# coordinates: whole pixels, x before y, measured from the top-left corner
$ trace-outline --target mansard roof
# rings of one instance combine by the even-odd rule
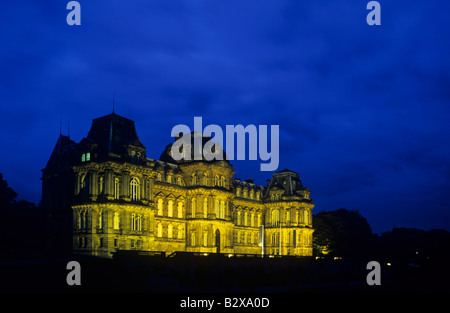
[[[268,190],[273,189],[281,189],[285,191],[284,195],[291,195],[296,194],[296,191],[303,189],[302,183],[300,179],[299,174],[293,171],[286,169],[279,171],[274,173],[271,181],[268,186]]]
[[[108,115],[94,119],[87,137],[80,142],[84,144],[95,144],[97,147],[99,156],[107,155],[110,152],[120,155],[126,154],[126,147],[131,146],[145,151],[145,146],[140,141],[136,131],[134,121],[113,113]]]

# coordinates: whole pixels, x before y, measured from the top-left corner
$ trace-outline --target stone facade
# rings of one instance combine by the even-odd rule
[[[235,254],[273,254],[307,256],[312,256],[312,210],[314,206],[310,197],[310,189],[303,187],[298,173],[286,169],[275,173],[265,186],[255,185],[252,180],[243,181],[233,178],[235,173],[231,164],[226,160],[174,161],[170,156],[170,143],[158,160],[146,157],[146,148],[139,140],[133,121],[113,113],[93,120],[88,136],[77,143],[66,136],[60,135],[49,161],[43,172],[43,188],[42,203],[49,211],[49,249],[110,257],[116,250],[165,251],[166,255],[176,251]],[[210,137],[202,136],[206,142]]]

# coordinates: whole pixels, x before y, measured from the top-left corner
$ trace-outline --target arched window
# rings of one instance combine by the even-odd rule
[[[291,222],[291,220],[290,222],[291,216],[290,211],[287,211],[286,214],[286,225],[289,226]]]
[[[157,237],[162,237],[162,224],[160,223],[158,223],[157,228]]]
[[[220,181],[220,185],[221,187],[225,187],[225,177],[223,176],[221,176]]]
[[[203,212],[204,218],[207,218],[208,212],[208,199],[206,196],[203,201]]]
[[[180,202],[178,202],[177,207],[177,216],[178,218],[182,218],[183,216],[183,204],[180,200]]]
[[[173,228],[172,224],[169,224],[168,227],[168,238],[172,238],[173,236]]]
[[[131,199],[132,201],[136,201],[140,200],[140,185],[139,180],[135,177],[131,180],[130,185],[130,193]]]
[[[167,183],[172,183],[172,175],[168,175],[167,178]]]
[[[196,198],[194,198],[192,199],[191,212],[191,217],[194,218],[196,214],[197,208],[197,202]]]
[[[181,186],[182,185],[182,181],[181,177],[177,177],[177,185]]]
[[[254,192],[252,189],[250,192],[250,199],[254,199]]]
[[[119,213],[117,212],[114,213],[113,224],[114,230],[119,230],[119,221],[120,221],[119,217]]]
[[[244,188],[243,195],[244,198],[247,198],[248,196],[248,189],[246,188]]]
[[[254,225],[255,223],[255,213],[252,212],[250,222],[250,226],[252,227],[256,226]]]
[[[272,213],[272,226],[276,227],[279,226],[280,220],[279,210],[273,210]]]
[[[246,211],[244,214],[244,226],[248,226],[248,214]]]
[[[197,184],[197,176],[194,172],[192,175],[192,186],[196,186]]]
[[[161,198],[159,198],[157,202],[157,206],[158,212],[156,213],[160,216],[164,215],[163,214],[163,199]]]
[[[239,197],[240,197],[241,191],[240,187],[239,189],[238,187],[236,190],[236,196]]]
[[[241,225],[241,211],[238,211],[237,216],[237,225]]]
[[[168,203],[168,217],[173,217],[173,200],[169,200]]]
[[[120,182],[119,178],[116,177],[114,180],[114,199],[119,199],[120,191]]]
[[[219,184],[219,176],[218,175],[214,175],[214,186],[220,185]]]
[[[162,177],[161,173],[157,173],[156,176],[156,181],[160,181],[158,182],[162,181]]]

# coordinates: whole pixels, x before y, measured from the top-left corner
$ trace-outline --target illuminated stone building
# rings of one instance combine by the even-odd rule
[[[235,172],[228,160],[212,160],[174,161],[170,155],[171,143],[167,146],[158,160],[147,157],[145,147],[139,139],[133,121],[113,113],[93,120],[88,136],[77,143],[66,136],[60,136],[42,175],[42,203],[49,213],[49,249],[110,257],[116,250],[163,251],[168,255],[176,251],[235,254],[273,254],[307,256],[312,256],[312,203],[309,189],[303,186],[298,173],[286,169],[275,173],[265,186],[258,186],[251,180],[243,181],[233,178]],[[210,137],[200,136],[204,144]]]

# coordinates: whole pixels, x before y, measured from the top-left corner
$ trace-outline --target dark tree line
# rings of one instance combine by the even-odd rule
[[[339,209],[334,211],[320,212],[313,217],[313,226],[315,230],[313,238],[314,255],[327,258],[341,257],[346,258],[372,258],[380,260],[394,260],[419,263],[429,260],[446,260],[450,255],[450,232],[443,230],[432,230],[426,231],[413,228],[395,228],[391,231],[382,233],[381,235],[374,234],[368,222],[358,211],[343,209]]]
[[[33,203],[23,200],[17,200],[17,193],[8,185],[7,181],[3,179],[3,174],[0,172],[0,257],[4,259],[7,258],[13,258],[17,256],[35,256],[44,251],[45,245],[45,215],[42,209]]]

